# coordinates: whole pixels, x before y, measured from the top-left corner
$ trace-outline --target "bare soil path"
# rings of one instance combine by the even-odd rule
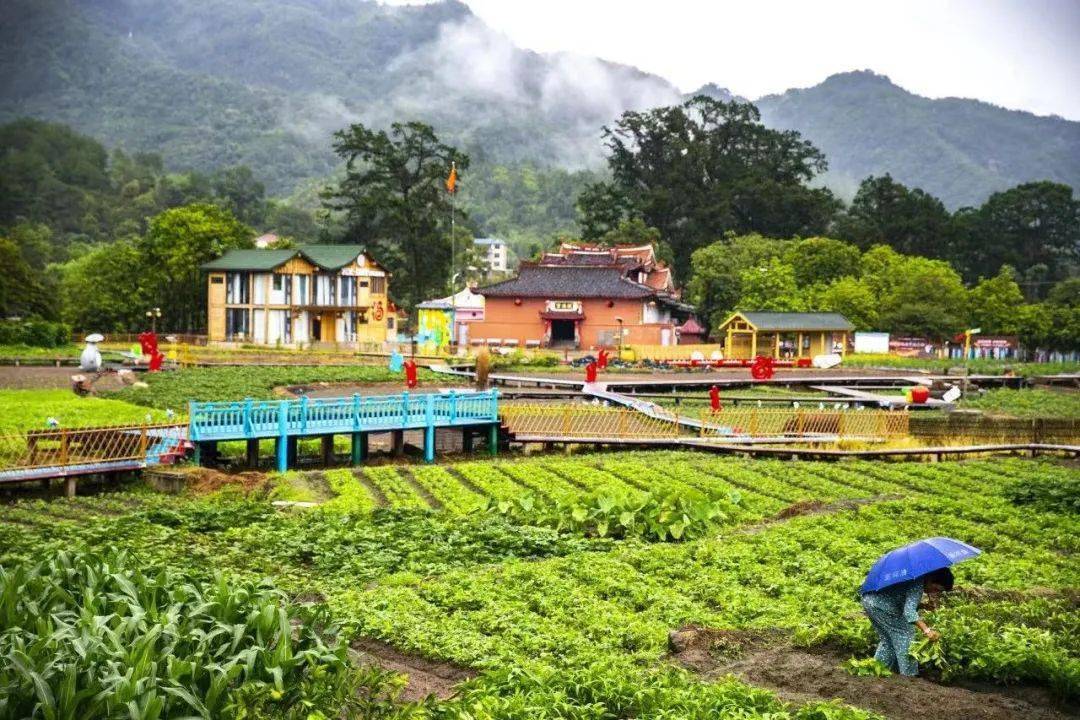
[[[806,649],[793,647],[781,634],[715,630],[691,627],[670,633],[671,659],[707,679],[717,679],[731,674],[748,683],[773,690],[784,700],[797,704],[834,699],[899,720],[915,717],[921,720],[1062,720],[1079,717],[1074,708],[1055,707],[1048,693],[1039,688],[1002,688],[995,686],[973,686],[943,685],[928,679],[893,676],[881,678],[853,676],[841,667],[849,654],[827,648]]]
[[[373,664],[388,670],[406,675],[407,682],[400,699],[407,701],[420,701],[432,694],[439,699],[446,699],[454,695],[454,687],[462,682],[476,676],[475,671],[449,663],[436,661],[404,653],[389,645],[380,641],[371,639],[360,639],[352,642],[352,648],[360,664]]]

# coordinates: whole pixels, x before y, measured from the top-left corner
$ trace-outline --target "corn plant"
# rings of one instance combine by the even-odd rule
[[[344,642],[323,640],[334,634],[324,610],[284,606],[280,593],[265,585],[229,582],[219,573],[210,584],[196,584],[167,571],[142,570],[126,553],[76,554],[62,552],[45,562],[0,569],[0,717],[75,719],[126,717],[139,720],[177,717],[230,718],[270,717],[293,718],[329,717],[354,704],[356,678],[347,661]]]

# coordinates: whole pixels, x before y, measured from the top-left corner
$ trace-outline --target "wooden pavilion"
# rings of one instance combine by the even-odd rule
[[[846,352],[849,334],[854,331],[854,325],[839,313],[763,312],[734,312],[715,332],[724,341],[724,357],[730,359],[754,358],[760,355],[771,356],[776,359],[794,359],[836,352],[842,354]]]

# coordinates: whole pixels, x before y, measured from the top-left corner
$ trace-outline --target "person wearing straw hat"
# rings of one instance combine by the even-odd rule
[[[894,672],[909,676],[918,675],[918,663],[909,653],[916,628],[931,641],[940,640],[940,634],[924,622],[918,614],[918,607],[924,593],[931,596],[953,589],[954,578],[949,566],[957,562],[979,555],[978,549],[954,539],[938,537],[918,541],[892,551],[878,559],[872,567],[860,589],[862,605],[880,641],[874,656],[877,661]]]

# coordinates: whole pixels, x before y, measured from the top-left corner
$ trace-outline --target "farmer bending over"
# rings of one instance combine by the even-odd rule
[[[929,639],[936,642],[941,635],[920,619],[918,609],[923,593],[930,595],[952,590],[954,581],[952,572],[947,567],[931,572],[909,581],[885,587],[880,590],[863,594],[861,602],[879,638],[879,643],[874,657],[877,661],[891,670],[907,676],[917,676],[919,663],[908,652],[914,636],[913,624]]]

